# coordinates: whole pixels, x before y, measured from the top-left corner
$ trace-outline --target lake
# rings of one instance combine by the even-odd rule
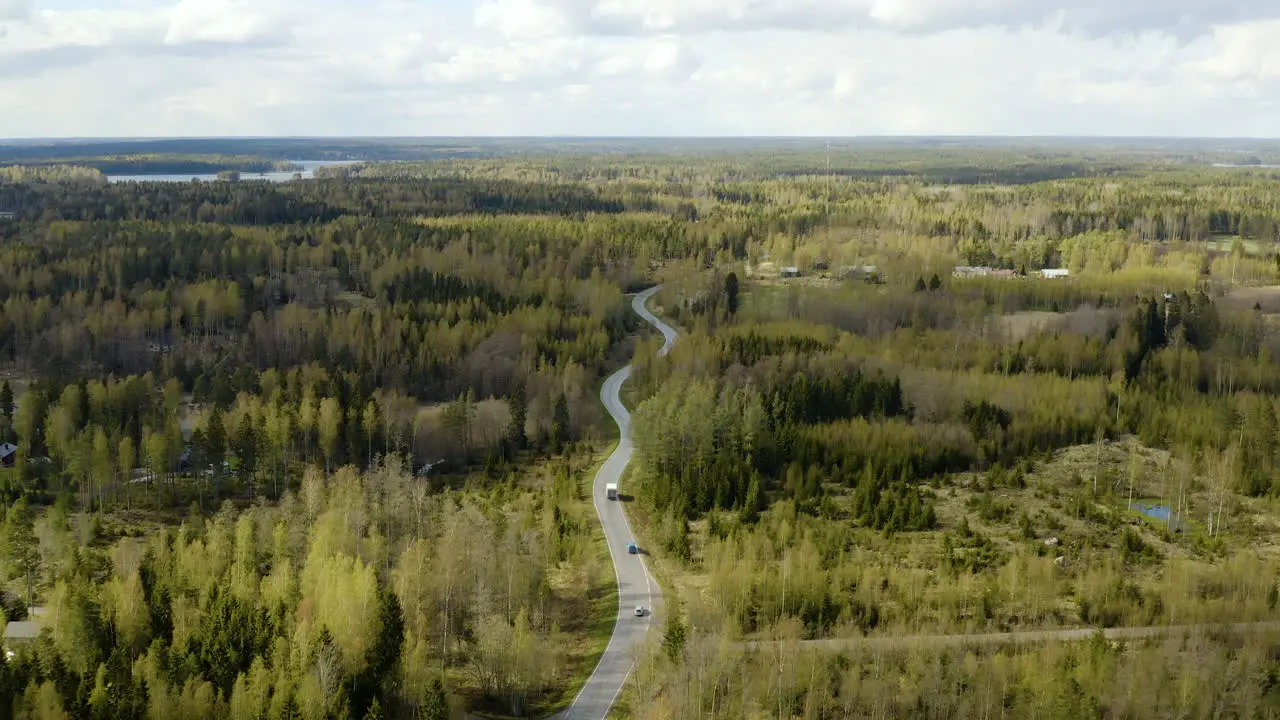
[[[294,179],[295,175],[300,175],[303,180],[314,177],[315,168],[349,165],[359,162],[350,160],[328,161],[317,161],[296,160],[290,161],[302,167],[301,171],[254,173],[241,172],[240,181],[286,182]],[[217,173],[188,175],[176,174],[107,175],[107,180],[112,183],[131,182],[188,182],[192,180],[207,181],[217,181]]]

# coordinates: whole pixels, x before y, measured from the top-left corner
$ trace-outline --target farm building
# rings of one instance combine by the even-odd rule
[[[879,280],[879,268],[875,265],[848,265],[839,267],[838,274],[841,279],[850,278],[860,278],[866,282],[871,283]]]
[[[1016,270],[994,268],[987,266],[956,266],[953,272],[953,276],[957,278],[991,277],[1002,278],[1013,278],[1019,276]]]
[[[800,271],[798,267],[791,266],[781,268],[780,272],[780,276],[784,278],[792,278],[800,276]]]
[[[1060,268],[1048,268],[1040,270],[1043,278],[1048,279],[1065,278],[1070,276],[1070,269]]]

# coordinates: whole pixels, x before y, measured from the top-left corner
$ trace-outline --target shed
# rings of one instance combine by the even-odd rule
[[[38,622],[30,620],[10,622],[6,624],[4,637],[7,644],[14,642],[33,641],[38,637],[41,627]]]
[[[9,622],[5,625],[3,643],[5,649],[10,651],[14,648],[32,644],[39,636],[42,626],[39,622],[31,620]]]
[[[1040,270],[1042,277],[1046,279],[1052,279],[1069,277],[1070,273],[1070,270],[1065,268],[1048,268]]]
[[[781,277],[790,278],[799,277],[800,271],[798,267],[791,266],[781,268],[780,273]]]
[[[12,467],[16,460],[18,447],[11,443],[4,443],[0,445],[0,465],[7,467]]]

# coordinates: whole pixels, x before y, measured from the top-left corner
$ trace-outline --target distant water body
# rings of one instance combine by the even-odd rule
[[[303,180],[314,177],[315,168],[349,165],[359,161],[299,161],[290,161],[302,167],[302,170],[281,172],[256,173],[244,172],[240,173],[240,182],[254,181],[285,182],[295,179],[299,175]],[[133,182],[189,182],[193,180],[204,181],[218,181],[217,173],[188,175],[175,174],[108,175],[107,180],[112,183]]]

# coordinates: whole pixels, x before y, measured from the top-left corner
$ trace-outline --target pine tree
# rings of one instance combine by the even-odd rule
[[[367,467],[373,467],[374,440],[381,423],[382,411],[375,398],[370,398],[363,411],[362,424],[364,430],[367,455]]]
[[[740,519],[743,524],[748,525],[753,524],[758,520],[761,503],[761,493],[760,489],[759,476],[753,473],[745,498],[740,509]]]
[[[739,280],[735,272],[729,272],[725,279],[724,287],[726,300],[726,307],[727,311],[730,316],[735,315],[739,306]]]
[[[419,709],[417,717],[421,720],[449,720],[449,704],[440,678],[436,677],[432,681],[427,695]]]
[[[570,420],[566,396],[562,393],[557,399],[554,409],[552,428],[552,442],[554,452],[560,452],[564,443],[568,440]]]
[[[669,660],[674,663],[679,662],[687,640],[687,630],[679,618],[673,607],[667,614],[663,640],[663,649]]]
[[[234,450],[239,463],[238,471],[242,480],[246,483],[251,497],[253,493],[253,482],[257,468],[258,444],[258,435],[251,416],[246,416],[242,420],[238,429]]]
[[[523,383],[518,383],[513,389],[509,399],[511,419],[508,429],[508,441],[515,450],[524,449],[527,439],[525,433],[525,427],[527,419],[527,400],[525,388]]]
[[[7,418],[11,418],[13,413],[14,405],[14,396],[11,384],[8,380],[4,380],[0,385],[0,414]]]
[[[207,462],[211,464],[215,477],[220,476],[225,458],[226,444],[226,435],[221,412],[215,409],[211,412],[204,436],[205,448],[204,454]]]
[[[29,606],[33,601],[33,580],[40,563],[39,545],[33,529],[33,517],[23,497],[8,508],[0,537],[0,550],[3,554],[1,558],[10,570],[11,575],[24,579],[26,591],[26,601]]]

